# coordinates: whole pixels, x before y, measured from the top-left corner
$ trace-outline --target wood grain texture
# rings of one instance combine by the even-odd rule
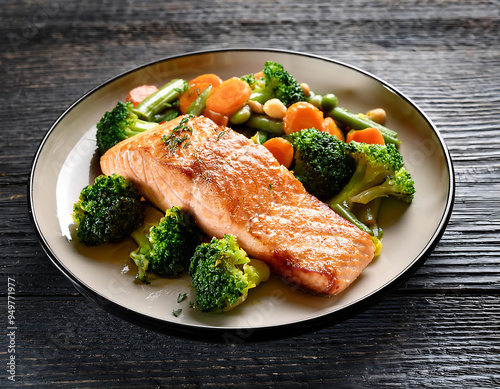
[[[197,387],[201,382],[203,386],[232,387],[252,383],[260,387],[280,385],[286,387],[385,387],[402,385],[410,388],[434,386],[441,387],[492,387],[500,379],[498,354],[500,340],[495,334],[495,325],[500,319],[500,308],[497,298],[471,295],[449,296],[444,304],[441,296],[424,295],[414,296],[399,293],[345,323],[301,337],[255,344],[212,344],[175,338],[140,329],[105,313],[96,318],[94,307],[79,299],[21,299],[18,308],[23,312],[34,312],[33,318],[19,331],[20,367],[23,381],[36,383],[37,388],[63,388],[76,373],[81,379],[80,384],[87,388],[160,387]],[[42,334],[39,328],[50,322]]]
[[[81,388],[251,387],[391,387],[494,388],[500,386],[500,197],[500,42],[500,5],[498,1],[419,1],[415,0],[291,1],[116,1],[5,0],[0,7],[0,117],[3,123],[0,141],[0,289],[1,323],[6,328],[6,277],[16,277],[18,298],[18,381],[11,387]],[[429,259],[399,291],[356,317],[314,333],[267,343],[228,345],[190,341],[151,332],[111,316],[81,297],[49,260],[38,243],[28,216],[26,187],[33,157],[43,136],[60,114],[84,93],[113,76],[138,65],[170,55],[199,50],[232,47],[266,47],[304,51],[352,64],[386,80],[419,105],[438,128],[453,157],[457,187],[454,211],[445,234]],[[6,338],[0,342],[0,361],[8,360]]]

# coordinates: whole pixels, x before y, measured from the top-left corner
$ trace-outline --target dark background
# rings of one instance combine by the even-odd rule
[[[0,6],[0,249],[0,321],[7,335],[7,281],[12,276],[16,284],[16,383],[9,382],[6,368],[0,370],[0,387],[70,388],[263,387],[394,387],[492,388],[500,386],[500,251],[499,247],[500,132],[500,3],[496,1],[377,1],[373,0],[335,1],[99,1],[3,0]],[[263,47],[295,50],[329,57],[369,71],[398,88],[424,110],[443,135],[455,163],[457,186],[455,209],[444,236],[426,263],[402,288],[378,304],[348,320],[308,334],[269,342],[231,345],[188,340],[149,331],[116,318],[82,297],[52,264],[39,245],[27,214],[27,186],[33,155],[49,127],[68,106],[86,92],[111,77],[136,66],[162,57],[200,50],[236,47]],[[0,365],[8,363],[8,336],[1,336]]]

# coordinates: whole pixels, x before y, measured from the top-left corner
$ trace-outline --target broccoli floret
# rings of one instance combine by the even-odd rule
[[[150,271],[155,274],[164,277],[176,277],[189,267],[190,259],[201,240],[202,235],[200,230],[194,222],[190,220],[188,215],[183,212],[180,207],[173,207],[165,212],[165,216],[160,219],[158,223],[147,223],[141,228],[133,232],[131,236],[139,246],[136,250],[130,253],[130,256],[136,264],[138,268],[137,278],[146,283],[150,283],[146,272]]]
[[[135,135],[153,128],[159,124],[155,122],[150,122],[139,119],[137,115],[133,112],[133,105],[129,102],[126,103],[118,102],[116,106],[110,111],[105,113],[97,125],[96,139],[100,154],[102,155],[109,149],[120,142]]]
[[[229,311],[244,301],[247,297],[249,289],[256,287],[259,283],[268,280],[270,273],[268,266],[261,261],[249,258],[244,250],[240,248],[236,238],[231,235],[226,235],[221,239],[214,238],[208,243],[204,243],[198,246],[191,260],[189,272],[196,294],[195,305],[203,312],[212,312]]]
[[[253,89],[257,80],[254,74],[249,74],[241,77],[242,80],[248,83],[251,88]]]
[[[362,143],[352,141],[346,145],[346,152],[355,161],[355,170],[350,179],[340,192],[327,201],[329,206],[342,216],[376,238],[382,238],[383,230],[375,223],[370,227],[363,223],[359,213],[360,209],[365,213],[377,214],[380,202],[373,201],[380,197],[391,196],[401,199],[409,204],[412,200],[415,192],[414,183],[406,169],[403,159],[394,144],[378,145]],[[368,205],[366,207],[354,207],[356,203]]]
[[[252,89],[253,92],[249,100],[255,100],[263,103],[272,98],[278,98],[285,106],[289,106],[299,101],[306,101],[306,97],[300,85],[295,78],[288,73],[281,64],[269,61],[266,61],[263,71],[264,77],[257,79],[252,75],[243,76],[242,79],[248,83]]]
[[[404,165],[403,159],[401,155],[393,144],[380,145],[376,144],[370,144],[351,141],[346,146],[346,152],[352,157],[355,162],[355,170],[352,176],[348,182],[338,194],[328,201],[329,204],[341,204],[346,202],[350,205],[355,197],[368,189],[381,184],[389,178],[394,176]]]
[[[129,236],[143,222],[144,214],[144,206],[139,193],[132,182],[119,175],[114,174],[111,176],[99,175],[93,185],[89,185],[82,189],[78,201],[74,204],[72,217],[77,226],[77,237],[82,244],[89,246],[94,246],[109,242],[120,242]]]
[[[285,138],[292,143],[294,150],[294,159],[291,168],[295,176],[304,186],[307,191],[321,200],[325,201],[338,193],[347,183],[353,174],[355,165],[353,159],[346,153],[345,149],[346,143],[340,141],[334,136],[314,128],[299,131],[291,134]]]
[[[366,204],[375,199],[381,197],[387,197],[389,196],[394,197],[407,203],[411,203],[415,192],[414,182],[412,179],[405,166],[403,166],[394,173],[389,175],[382,184],[371,187],[351,198],[351,202]]]

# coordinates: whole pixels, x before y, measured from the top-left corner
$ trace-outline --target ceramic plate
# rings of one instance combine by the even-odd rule
[[[236,342],[261,337],[270,338],[309,330],[333,323],[372,304],[405,281],[428,257],[442,235],[451,213],[454,194],[454,179],[451,159],[443,141],[433,124],[418,107],[402,94],[382,80],[355,67],[326,58],[294,52],[270,50],[239,50],[200,52],[166,58],[137,68],[115,77],[84,95],[65,112],[48,131],[35,156],[29,183],[30,213],[42,245],[53,262],[72,282],[79,291],[111,312],[137,324],[163,332]],[[95,125],[106,111],[112,109],[118,100],[123,101],[129,89],[142,84],[155,84],[160,86],[172,78],[190,78],[203,73],[217,73],[222,79],[252,73],[262,69],[266,60],[279,62],[300,82],[305,82],[318,94],[333,92],[339,97],[339,105],[355,112],[365,112],[372,108],[381,107],[387,111],[387,126],[397,131],[402,142],[401,152],[416,185],[416,196],[411,206],[398,212],[383,212],[380,221],[385,230],[383,251],[351,286],[341,294],[330,298],[312,296],[297,290],[274,277],[251,292],[247,301],[227,314],[203,314],[188,306],[194,295],[187,276],[172,280],[158,279],[148,286],[134,282],[135,269],[127,254],[134,248],[133,242],[96,248],[84,248],[74,240],[74,226],[71,219],[72,207],[82,189],[100,173],[96,154]],[[177,297],[185,292],[188,298],[178,304]],[[172,312],[182,308],[182,313],[176,318]]]

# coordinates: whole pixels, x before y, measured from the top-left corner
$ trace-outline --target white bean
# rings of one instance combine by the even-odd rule
[[[386,117],[386,113],[384,109],[380,108],[376,108],[371,110],[366,113],[366,116],[371,120],[377,123],[382,125],[385,123]]]
[[[305,83],[301,83],[300,85],[306,97],[309,97],[310,93],[310,89],[309,85]]]
[[[251,100],[250,101],[249,99],[248,104],[250,108],[254,113],[261,114],[264,112],[263,109],[263,105],[257,101]]]
[[[287,109],[285,105],[278,99],[276,97],[265,102],[263,106],[263,110],[269,117],[277,119],[282,119],[285,115]]]

